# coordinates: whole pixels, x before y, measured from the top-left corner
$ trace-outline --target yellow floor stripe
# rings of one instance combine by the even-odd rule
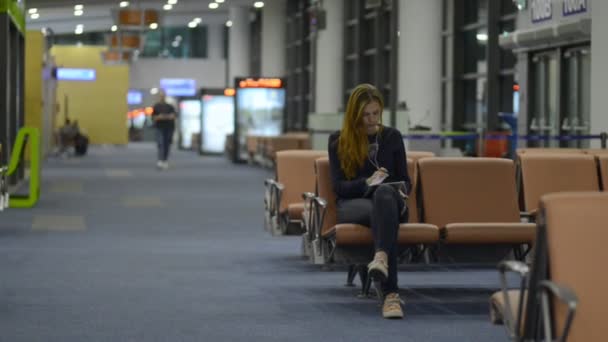
[[[83,187],[83,182],[75,181],[67,181],[65,182],[55,182],[50,185],[50,192],[57,193],[62,193],[81,194],[84,192]]]
[[[125,207],[134,208],[153,208],[163,207],[164,205],[161,200],[159,196],[138,196],[136,197],[127,197],[123,198],[122,203]]]
[[[111,178],[119,178],[132,177],[132,174],[130,170],[124,169],[106,169],[105,172],[106,176],[110,177]]]
[[[37,231],[82,231],[87,229],[85,221],[84,216],[56,215],[38,215],[33,217],[32,230]]]

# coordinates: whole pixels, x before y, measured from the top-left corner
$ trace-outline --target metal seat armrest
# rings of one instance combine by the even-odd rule
[[[304,201],[304,211],[302,215],[303,219],[303,227],[307,235],[312,236],[312,232],[313,230],[311,226],[313,223],[313,217],[314,211],[313,207],[314,203],[313,204],[315,194],[311,192],[305,192],[301,194]]]
[[[530,212],[524,211],[520,212],[520,219],[524,219],[529,223],[535,223],[538,215],[538,210],[534,209],[535,210],[529,211]]]
[[[507,260],[499,263],[498,266],[499,271],[503,274],[507,272],[513,272],[517,273],[522,277],[527,276],[529,272],[529,266],[523,262],[511,260]]]
[[[538,286],[539,288],[541,298],[542,322],[546,339],[552,342],[553,327],[551,321],[551,315],[549,307],[549,294],[550,294],[556,297],[567,306],[567,311],[565,324],[560,336],[554,339],[559,342],[565,342],[567,339],[577,306],[578,302],[578,298],[573,290],[567,287],[560,285],[548,280],[545,280],[540,282]]]
[[[271,216],[278,215],[280,206],[282,193],[284,189],[284,185],[272,179],[266,179],[264,183],[265,183],[266,187],[266,192],[265,196],[266,208],[270,212]]]
[[[314,197],[313,203],[314,214],[313,212],[314,217],[313,232],[315,238],[321,239],[321,232],[323,225],[327,208],[327,201],[320,197]]]
[[[516,338],[517,334],[519,334],[523,318],[524,296],[527,286],[528,275],[530,270],[529,266],[523,262],[511,260],[507,260],[499,263],[498,267],[501,278],[501,291],[503,295],[505,306],[504,304],[503,320],[509,331],[513,336],[510,338]],[[508,286],[506,276],[507,272],[517,273],[521,277],[519,302],[517,316],[515,316],[511,311],[511,305],[508,293]]]
[[[315,196],[315,194],[311,192],[305,192],[301,194],[304,201],[313,200]]]

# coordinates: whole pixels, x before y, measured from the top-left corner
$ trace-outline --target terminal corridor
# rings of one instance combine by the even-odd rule
[[[246,165],[234,165],[222,157],[198,157],[190,153],[174,151],[170,170],[155,170],[155,147],[151,144],[132,144],[125,147],[94,146],[86,158],[49,158],[44,164],[41,200],[33,210],[14,209],[4,212],[0,227],[0,341],[317,341],[368,341],[388,338],[395,341],[504,341],[508,339],[503,326],[491,325],[488,314],[488,297],[500,287],[497,269],[468,269],[410,266],[399,270],[401,294],[405,301],[405,320],[393,321],[381,319],[378,300],[357,298],[357,288],[345,288],[346,274],[343,269],[321,269],[300,257],[300,239],[296,237],[272,237],[263,230],[263,180],[272,174],[267,170]]]

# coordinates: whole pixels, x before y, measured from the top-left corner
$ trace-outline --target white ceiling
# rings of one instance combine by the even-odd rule
[[[35,30],[47,27],[53,30],[54,34],[73,33],[77,24],[84,25],[84,32],[91,31],[102,31],[109,30],[114,23],[112,12],[118,10],[120,0],[29,0],[26,2],[28,9],[37,7],[40,17],[34,20],[27,15],[26,25],[28,30]],[[200,17],[202,21],[201,25],[219,25],[225,23],[228,19],[228,9],[232,6],[252,6],[255,0],[226,0],[216,9],[212,10],[207,6],[215,0],[181,0],[169,11],[162,10],[163,5],[166,4],[166,0],[130,0],[131,7],[160,9],[162,16],[160,25],[171,26],[184,26],[196,17]],[[84,5],[84,14],[80,16],[74,16],[74,7],[77,3]]]

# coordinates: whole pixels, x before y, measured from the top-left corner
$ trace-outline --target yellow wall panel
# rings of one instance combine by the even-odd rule
[[[68,97],[68,117],[72,120],[77,120],[82,131],[88,135],[91,144],[128,144],[128,131],[126,123],[126,116],[128,109],[126,97],[129,85],[129,69],[127,65],[105,65],[101,58],[101,53],[107,48],[92,46],[54,46],[51,51],[58,67],[81,68],[96,69],[96,80],[91,82],[81,81],[58,81],[57,92],[57,100],[61,108],[58,122],[59,126],[63,123],[65,106],[64,99]]]
[[[25,58],[25,125],[28,126],[36,127],[42,130],[42,110],[43,100],[42,77],[44,45],[44,37],[40,31],[27,31],[26,35]]]
[[[42,132],[43,128],[43,82],[42,78],[44,46],[44,39],[43,34],[39,31],[27,31],[25,38],[25,81],[24,85],[25,89],[24,116],[25,126],[36,127]],[[29,162],[29,145],[26,145],[25,160]]]

